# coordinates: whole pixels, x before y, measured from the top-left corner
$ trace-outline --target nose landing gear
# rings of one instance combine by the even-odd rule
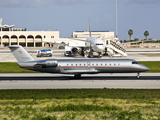
[[[137,79],[139,79],[139,77],[140,73],[137,73]]]
[[[79,79],[77,78],[81,78],[81,74],[76,74],[75,73],[74,78]]]

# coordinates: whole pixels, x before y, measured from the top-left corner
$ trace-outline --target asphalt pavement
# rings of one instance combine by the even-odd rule
[[[142,73],[141,72],[139,80],[138,78],[137,80],[136,73],[125,74],[102,74],[86,75],[82,75],[81,79],[76,79],[71,75],[56,74],[40,73],[42,74],[36,73],[20,73],[22,74],[16,73],[18,74],[0,74],[0,89],[64,89],[64,88],[68,89],[75,88],[79,89],[86,88],[115,88],[134,89],[160,89],[160,73]]]

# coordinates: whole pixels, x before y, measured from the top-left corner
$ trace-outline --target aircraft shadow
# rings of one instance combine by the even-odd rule
[[[136,76],[99,76],[101,77],[97,76],[83,76],[80,78],[76,79],[72,76],[54,76],[56,77],[52,76],[46,77],[47,76],[43,77],[42,76],[38,77],[28,77],[30,76],[26,77],[27,76],[23,77],[0,77],[0,81],[6,81],[4,80],[8,81],[7,80],[11,81],[13,80],[20,81],[25,80],[23,81],[27,80],[25,81],[32,80],[36,80],[34,81],[38,80],[36,81],[41,80],[58,80],[62,81],[64,80],[160,80],[160,76],[140,76],[140,78],[138,79],[137,78]]]

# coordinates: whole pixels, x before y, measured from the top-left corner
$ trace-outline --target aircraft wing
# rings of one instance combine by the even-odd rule
[[[41,41],[44,43],[50,43],[55,44],[64,45],[68,46],[69,45],[63,42],[59,43],[59,42],[52,41],[54,42],[50,41],[52,42],[45,41]]]
[[[60,66],[59,65],[60,71],[62,74],[86,74],[97,73],[99,71],[92,68],[88,68],[83,70],[65,70]]]
[[[71,39],[81,41],[85,42],[86,40],[74,38],[68,38]]]

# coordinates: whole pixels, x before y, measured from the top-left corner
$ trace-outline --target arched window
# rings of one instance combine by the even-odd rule
[[[23,35],[20,35],[19,38],[27,38]]]
[[[42,39],[43,38],[39,35],[38,35],[34,38],[38,38]]]
[[[35,38],[31,35],[30,35],[26,38]]]
[[[7,35],[5,35],[1,38],[9,38],[9,36]]]
[[[12,35],[11,38],[17,38],[17,36],[16,35]]]

